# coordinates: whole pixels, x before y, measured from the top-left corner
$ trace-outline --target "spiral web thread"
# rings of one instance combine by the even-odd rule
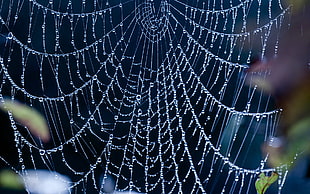
[[[277,52],[279,31],[284,29],[289,10],[280,0],[216,0],[203,1],[163,0],[159,1],[145,0],[113,0],[107,1],[91,0],[2,0],[0,5],[1,21],[1,99],[6,96],[23,102],[37,109],[46,117],[52,136],[52,142],[45,144],[34,137],[10,116],[18,157],[17,165],[3,158],[7,164],[21,174],[27,174],[27,169],[46,169],[59,172],[70,177],[72,181],[68,190],[74,193],[103,193],[105,181],[111,177],[115,182],[115,190],[122,191],[128,190],[147,193],[256,193],[254,183],[260,172],[269,173],[274,170],[266,166],[267,157],[262,155],[260,149],[262,143],[275,134],[280,112],[272,107],[272,98],[245,81],[251,77],[246,71],[252,57],[276,56]],[[280,177],[277,184],[278,192],[283,186],[287,171],[278,170]]]

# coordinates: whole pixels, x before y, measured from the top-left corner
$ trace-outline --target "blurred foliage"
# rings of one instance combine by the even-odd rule
[[[277,173],[273,172],[272,172],[271,176],[267,176],[263,173],[262,172],[259,176],[259,178],[257,181],[256,179],[255,186],[258,194],[264,194],[268,188],[269,188],[272,183],[273,183],[278,179],[279,175]]]
[[[287,1],[292,7],[290,24],[290,28],[279,37],[279,48],[277,56],[275,58],[258,61],[251,65],[248,71],[250,73],[249,80],[251,84],[256,86],[266,92],[272,95],[275,99],[278,109],[282,109],[282,112],[276,139],[277,143],[267,142],[263,147],[264,152],[269,154],[268,162],[270,166],[277,167],[288,164],[288,167],[292,167],[296,159],[306,155],[310,156],[310,70],[309,66],[310,54],[310,0],[289,0]]]
[[[0,171],[0,187],[3,188],[15,190],[24,190],[24,185],[21,177],[12,171],[7,169]]]
[[[305,4],[309,3],[309,0],[288,0],[288,3],[291,5],[293,5],[294,11],[297,12],[301,10],[305,5]]]
[[[0,105],[0,110],[5,111],[9,111],[12,115],[13,119],[20,123],[20,124],[24,126],[35,136],[40,139],[44,142],[48,142],[50,139],[50,135],[48,127],[45,119],[39,112],[32,108],[26,105],[20,103],[16,101],[8,100],[5,99]],[[5,169],[0,172],[0,188],[3,189],[9,189],[4,191],[7,192],[11,192],[11,190],[17,190],[20,192],[24,191],[25,189],[24,183],[21,177],[11,170]],[[2,189],[0,192],[4,192]]]
[[[16,101],[6,100],[4,100],[4,102],[0,104],[0,109],[4,111],[8,111],[12,113],[13,118],[18,122],[24,126],[26,126],[31,133],[42,140],[44,142],[48,142],[50,139],[50,135],[48,127],[45,119],[39,112],[32,108],[26,105],[20,103]]]
[[[298,154],[310,155],[310,114],[309,110],[310,106],[310,91],[308,88],[310,83],[306,82],[295,91],[291,97],[287,97],[286,103],[283,104],[284,108],[281,124],[283,131],[281,131],[284,137],[280,139],[281,143],[281,146],[273,146],[268,143],[265,145],[263,147],[264,152],[269,153],[269,164],[274,167],[279,166],[283,164],[287,164],[291,165],[294,161]]]

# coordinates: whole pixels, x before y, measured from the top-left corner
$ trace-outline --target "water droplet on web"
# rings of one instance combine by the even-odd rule
[[[13,36],[12,32],[9,32],[7,37],[10,41],[13,37]]]
[[[40,148],[39,153],[41,156],[45,154],[45,150],[41,149]]]

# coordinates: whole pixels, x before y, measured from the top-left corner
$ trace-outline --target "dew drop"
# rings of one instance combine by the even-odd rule
[[[12,31],[11,33],[10,31],[7,37],[10,41],[13,37]]]
[[[41,156],[45,155],[45,150],[41,149],[40,148],[39,153]]]

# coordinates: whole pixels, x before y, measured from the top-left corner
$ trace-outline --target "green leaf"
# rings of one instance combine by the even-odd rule
[[[5,102],[0,104],[0,108],[4,111],[9,111],[11,112],[14,119],[21,124],[27,127],[30,132],[34,135],[39,138],[44,142],[48,142],[50,138],[50,135],[48,127],[45,119],[39,112],[32,108],[28,106],[18,102],[9,100],[5,100],[3,101]]]
[[[271,176],[265,176],[264,172],[259,175],[259,179],[257,181],[256,179],[255,186],[258,194],[264,194],[271,184],[275,182],[278,178],[279,176],[276,172],[272,172]]]
[[[10,170],[4,170],[0,171],[0,186],[3,188],[19,190],[23,190],[24,189],[24,185],[22,180],[21,177],[12,171]]]

